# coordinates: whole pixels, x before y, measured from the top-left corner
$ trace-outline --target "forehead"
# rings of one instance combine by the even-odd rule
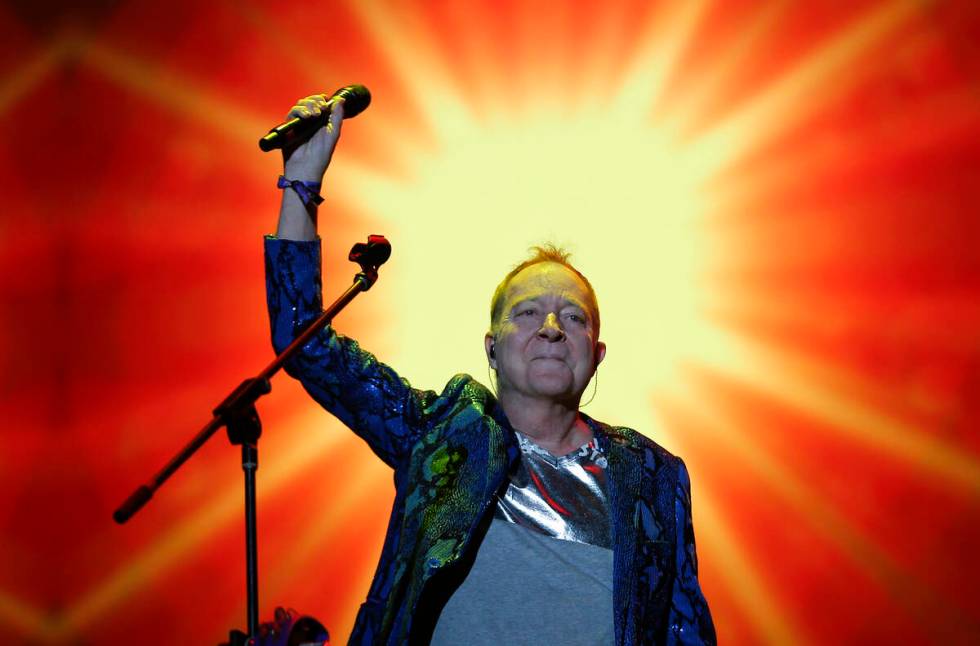
[[[554,262],[541,262],[527,267],[514,276],[509,283],[504,295],[504,303],[511,305],[522,300],[551,296],[559,297],[579,302],[584,305],[589,302],[589,290],[582,279],[565,266]]]

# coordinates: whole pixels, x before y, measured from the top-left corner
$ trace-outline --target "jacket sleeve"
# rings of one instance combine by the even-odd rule
[[[683,461],[679,461],[677,486],[675,490],[676,544],[676,576],[671,597],[668,626],[668,636],[666,642],[668,646],[707,645],[714,646],[717,642],[710,611],[698,581],[698,567],[691,511],[690,478]]]
[[[328,326],[304,346],[284,367],[287,373],[296,378],[314,399],[366,441],[375,453],[390,466],[396,468],[425,431],[430,414],[438,399],[434,392],[415,390],[393,370],[359,347],[357,342],[337,334]],[[265,240],[265,256],[267,299],[273,345],[278,355],[322,312],[320,241],[290,241],[267,236]]]

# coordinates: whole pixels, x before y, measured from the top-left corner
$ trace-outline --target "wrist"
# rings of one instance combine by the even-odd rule
[[[325,173],[325,168],[321,169],[307,166],[284,164],[283,175],[290,180],[299,180],[305,182],[310,182],[321,183]]]
[[[284,175],[280,175],[277,182],[277,187],[280,189],[293,191],[299,198],[308,212],[315,211],[316,207],[324,201],[323,197],[320,195],[321,185],[320,181],[306,181],[288,178]]]

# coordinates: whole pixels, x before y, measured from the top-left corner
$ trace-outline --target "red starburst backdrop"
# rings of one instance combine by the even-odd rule
[[[684,457],[692,474],[701,579],[723,644],[971,644],[980,639],[980,77],[980,9],[971,0],[819,2],[325,2],[117,0],[64,7],[18,1],[0,6],[0,285],[3,313],[0,335],[0,633],[4,644],[216,643],[245,622],[240,456],[219,434],[125,527],[112,524],[111,511],[187,441],[232,386],[270,360],[260,237],[276,228],[278,158],[260,153],[255,142],[300,97],[359,81],[374,92],[372,108],[344,125],[344,137],[327,179],[321,221],[328,297],[354,276],[345,251],[369,233],[386,232],[396,249],[378,284],[336,323],[423,387],[437,388],[457,370],[486,375],[480,357],[489,293],[527,245],[549,237],[570,245],[599,292],[609,352],[591,414],[637,428]],[[342,644],[376,564],[393,489],[387,467],[282,375],[260,407],[265,426],[258,477],[261,613],[288,604],[320,618]]]

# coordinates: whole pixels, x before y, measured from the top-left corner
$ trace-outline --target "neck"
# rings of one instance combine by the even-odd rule
[[[502,390],[499,394],[499,401],[511,425],[542,448],[557,456],[563,456],[577,449],[592,438],[591,428],[579,417],[577,402],[564,402],[547,399],[532,398],[518,393]]]

